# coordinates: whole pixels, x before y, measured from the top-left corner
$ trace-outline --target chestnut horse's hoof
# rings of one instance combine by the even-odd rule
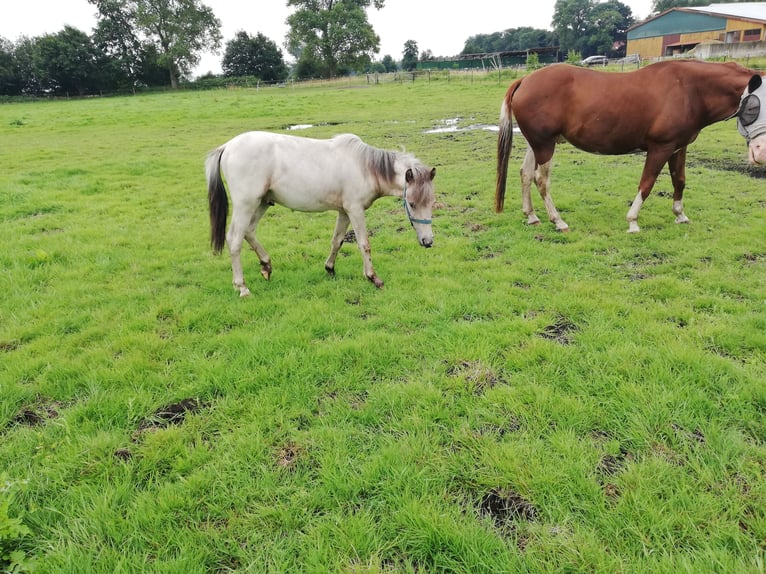
[[[325,268],[326,271],[331,278],[335,278],[336,276],[334,267],[331,267],[326,265]]]

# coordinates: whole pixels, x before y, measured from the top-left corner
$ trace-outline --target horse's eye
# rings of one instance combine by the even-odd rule
[[[415,208],[415,204],[413,202],[408,202],[410,207],[410,208],[414,209]]]

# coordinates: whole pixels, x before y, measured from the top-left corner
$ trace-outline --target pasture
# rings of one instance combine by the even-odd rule
[[[550,223],[528,227],[520,209],[518,172],[526,145],[515,137],[504,214],[494,214],[496,132],[480,129],[427,132],[459,117],[458,127],[497,125],[500,102],[511,78],[471,76],[471,81],[172,93],[123,98],[0,104],[0,558],[42,572],[218,572],[459,573],[540,572],[762,572],[766,567],[766,190],[763,170],[746,166],[746,146],[732,119],[706,129],[688,151],[685,205],[690,225],[673,224],[670,177],[664,171],[641,212],[641,234],[626,234],[625,214],[638,186],[643,155],[600,157],[560,145],[553,164],[552,193],[572,232],[559,234]],[[314,126],[295,133],[320,138],[351,131],[377,147],[408,150],[437,169],[433,249],[420,248],[399,200],[383,198],[366,212],[375,267],[387,285],[379,291],[362,276],[359,250],[348,242],[341,249],[333,280],[324,269],[335,213],[305,214],[274,206],[259,225],[259,237],[273,259],[272,280],[261,280],[256,254],[243,251],[243,265],[253,296],[241,299],[232,288],[229,257],[210,252],[204,154],[244,130],[282,130],[297,123]]]

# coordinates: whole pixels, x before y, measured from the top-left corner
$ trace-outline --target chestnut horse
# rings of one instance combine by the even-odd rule
[[[502,102],[497,149],[497,172],[495,208],[498,213],[503,210],[509,156],[512,144],[512,114],[529,145],[521,169],[522,191],[522,209],[530,224],[540,223],[533,209],[530,190],[534,181],[544,201],[550,221],[561,231],[568,231],[568,227],[557,211],[550,195],[550,169],[556,143],[565,140],[581,150],[599,154],[616,155],[641,150],[647,153],[636,196],[627,214],[628,232],[639,232],[638,215],[664,165],[668,165],[674,190],[672,209],[678,223],[688,223],[683,207],[686,149],[704,127],[735,116],[751,82],[761,78],[757,73],[732,62],[722,64],[688,60],[677,60],[657,63],[632,72],[614,73],[558,64],[538,70],[512,83]]]
[[[364,212],[376,199],[386,196],[402,197],[405,212],[417,235],[419,244],[427,248],[433,246],[432,211],[434,200],[433,182],[436,168],[428,168],[411,154],[383,150],[368,145],[355,135],[343,134],[328,140],[321,140],[267,132],[247,132],[237,136],[208,154],[206,166],[212,244],[214,251],[219,254],[227,241],[231,258],[234,286],[242,297],[250,295],[244,276],[241,260],[241,249],[245,240],[259,257],[262,277],[269,279],[272,271],[271,258],[256,237],[256,227],[268,208],[276,203],[297,211],[318,212],[333,210],[338,212],[330,253],[325,263],[325,270],[334,277],[336,256],[343,242],[348,226],[352,225],[363,260],[365,276],[379,289],[384,285],[373,269]],[[228,203],[223,177],[225,177],[234,211],[226,234]]]

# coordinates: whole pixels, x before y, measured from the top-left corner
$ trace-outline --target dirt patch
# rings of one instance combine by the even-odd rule
[[[480,361],[459,361],[459,362],[447,368],[447,375],[451,377],[460,378],[464,379],[472,393],[476,395],[483,395],[487,390],[495,387],[499,384],[507,384],[507,382],[492,369],[486,366]]]
[[[304,449],[295,443],[290,442],[279,449],[276,458],[276,465],[281,468],[290,469],[294,469],[297,463],[305,452]]]
[[[693,161],[687,161],[687,168],[700,166],[719,171],[739,173],[757,179],[762,179],[766,178],[766,169],[748,164],[735,161],[708,158],[696,159]]]
[[[195,413],[208,406],[193,398],[187,398],[175,403],[170,404],[163,407],[154,412],[151,416],[144,419],[138,424],[138,430],[141,431],[167,427],[169,425],[178,425],[183,423],[187,415]]]
[[[541,337],[555,341],[563,345],[571,344],[572,340],[572,334],[579,331],[579,327],[571,321],[565,317],[559,316],[553,323],[545,327],[538,333]]]
[[[478,506],[480,514],[492,518],[496,525],[501,526],[506,525],[510,522],[525,521],[531,522],[535,520],[537,515],[537,509],[519,493],[511,489],[494,488],[482,496]]]
[[[9,426],[18,425],[32,427],[36,427],[45,424],[48,420],[53,419],[58,417],[61,404],[54,401],[38,401],[37,403],[25,407],[17,413],[17,414],[10,422]]]
[[[20,347],[21,343],[16,340],[8,340],[4,341],[0,341],[0,352],[10,352],[14,351]]]

